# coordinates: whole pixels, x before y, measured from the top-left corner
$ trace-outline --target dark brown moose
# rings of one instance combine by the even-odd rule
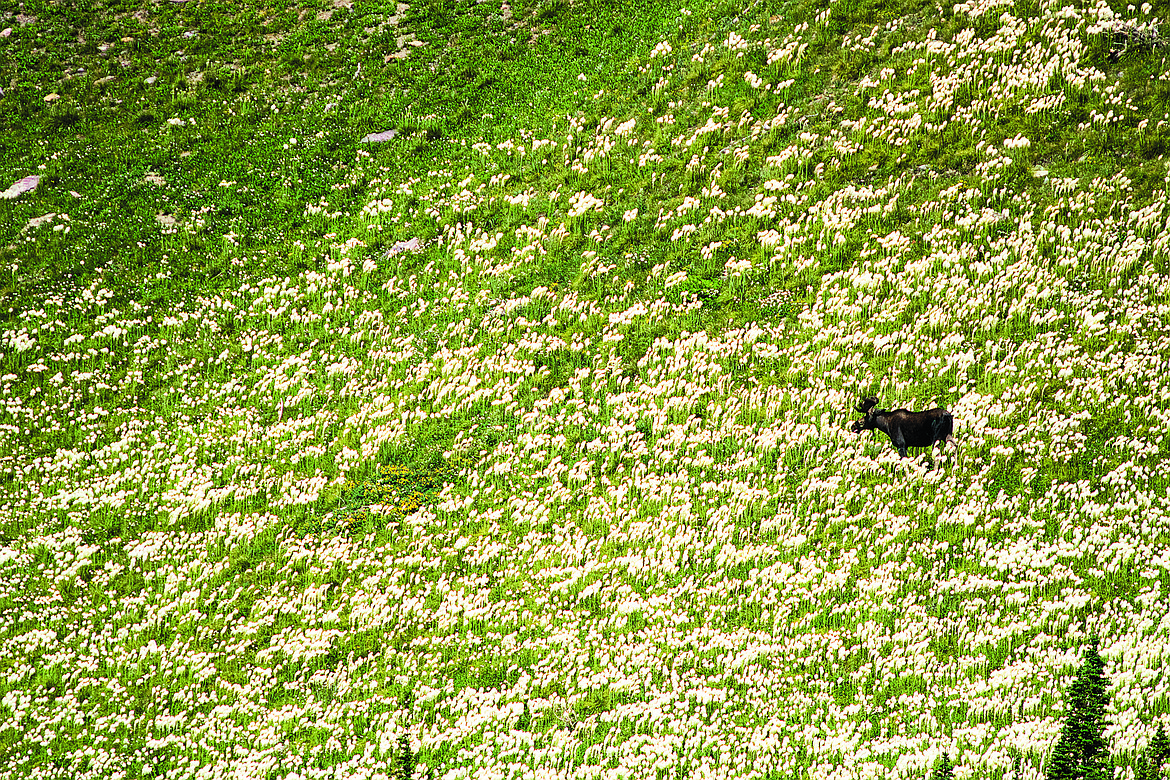
[[[907,457],[907,447],[930,447],[936,442],[943,444],[953,435],[953,418],[950,412],[941,407],[921,412],[911,412],[905,409],[888,410],[875,408],[878,402],[877,397],[868,397],[855,407],[856,411],[864,415],[863,419],[854,422],[851,429],[854,433],[877,429],[887,434],[902,457]]]

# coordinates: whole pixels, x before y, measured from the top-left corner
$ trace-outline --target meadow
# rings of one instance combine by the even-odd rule
[[[1122,779],[1170,712],[1170,245],[1170,97],[1164,3],[877,0],[415,2],[276,2],[0,1],[0,187],[39,174],[38,188],[0,204],[0,778],[318,779],[323,778],[808,778],[925,778],[945,750],[959,778],[1040,779],[1064,717],[1065,693],[1094,637],[1111,687],[1106,736]],[[870,394],[889,407],[951,409],[956,442],[901,458],[883,434],[851,434],[855,403]],[[397,128],[385,144],[360,139]]]

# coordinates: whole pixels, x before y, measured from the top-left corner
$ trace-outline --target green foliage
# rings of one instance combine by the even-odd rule
[[[396,774],[397,780],[409,780],[413,777],[416,763],[416,758],[411,749],[409,738],[406,734],[400,736],[398,753],[395,758],[394,767]]]
[[[590,690],[584,697],[573,705],[578,717],[585,718],[597,714],[610,711],[616,705],[618,697],[607,687]]]
[[[931,775],[931,780],[954,780],[955,775],[954,766],[948,754],[945,750],[941,757],[935,763]]]
[[[315,533],[339,527],[350,533],[358,533],[392,525],[434,499],[445,485],[457,479],[461,470],[474,461],[469,456],[456,455],[448,459],[437,457],[415,465],[387,464],[378,467],[374,475],[365,479],[347,481],[343,488],[339,507],[328,517],[311,518],[300,524],[298,530],[302,533]],[[371,506],[380,508],[371,513]]]
[[[1135,764],[1135,780],[1161,780],[1165,777],[1170,759],[1170,740],[1167,736],[1163,725],[1159,724],[1157,731]]]
[[[989,497],[994,499],[1002,492],[1010,496],[1017,495],[1023,488],[1021,478],[1022,458],[1016,455],[1006,460],[998,460],[990,467],[987,485]]]
[[[700,299],[706,302],[715,298],[725,283],[724,280],[712,278],[703,278],[695,276],[687,278],[679,285],[679,289],[697,294]]]
[[[1094,639],[1068,692],[1065,723],[1046,770],[1047,780],[1109,780],[1113,775],[1108,747],[1103,736],[1106,725],[1105,708],[1109,700],[1108,681],[1103,672],[1104,663],[1098,652],[1098,642]]]

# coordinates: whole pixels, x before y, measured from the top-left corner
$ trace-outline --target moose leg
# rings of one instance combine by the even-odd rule
[[[900,428],[896,428],[892,433],[891,438],[894,445],[898,450],[902,458],[907,457],[907,444],[904,436]]]

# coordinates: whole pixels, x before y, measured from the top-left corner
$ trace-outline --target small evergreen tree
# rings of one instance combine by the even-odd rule
[[[1047,768],[1047,780],[1111,780],[1112,767],[1103,734],[1106,725],[1105,708],[1109,700],[1107,690],[1109,683],[1103,672],[1104,664],[1099,654],[1097,641],[1094,639],[1084,658],[1082,665],[1068,693],[1067,716],[1059,739],[1054,749]]]
[[[954,767],[947,752],[944,752],[942,756],[935,762],[930,780],[954,780],[955,775],[954,771]]]
[[[397,776],[399,780],[409,780],[413,777],[416,761],[415,757],[411,750],[409,739],[407,735],[403,734],[400,738],[399,751],[396,762]]]
[[[1164,780],[1167,763],[1170,758],[1170,739],[1168,739],[1163,726],[1159,724],[1158,730],[1143,753],[1138,759],[1135,766],[1135,780]]]

